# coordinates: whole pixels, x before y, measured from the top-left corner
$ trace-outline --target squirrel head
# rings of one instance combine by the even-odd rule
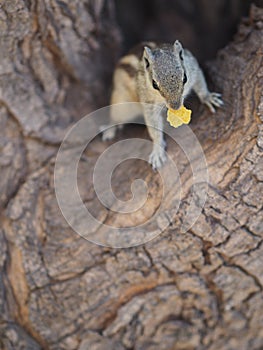
[[[184,87],[187,81],[184,65],[184,51],[180,42],[177,39],[173,45],[166,46],[159,48],[151,49],[148,47],[144,47],[144,52],[143,56],[145,73],[148,77],[150,83],[157,93],[160,93],[165,100],[167,108],[175,109],[179,109],[183,102],[183,97]]]

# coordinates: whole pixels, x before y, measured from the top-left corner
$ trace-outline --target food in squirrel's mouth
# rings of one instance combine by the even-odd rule
[[[189,123],[191,119],[191,115],[192,111],[186,108],[182,105],[178,110],[168,109],[167,114],[167,120],[170,124],[172,126],[176,128],[182,125],[183,124],[189,124]]]

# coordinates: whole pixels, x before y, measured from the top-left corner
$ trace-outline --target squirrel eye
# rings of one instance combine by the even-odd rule
[[[183,83],[184,85],[187,81],[187,77],[185,73],[184,72]]]
[[[145,62],[146,68],[148,68],[150,64],[149,63],[148,59],[146,58],[144,58]]]
[[[182,61],[183,61],[183,54],[182,49],[179,53],[179,56]]]
[[[159,90],[159,88],[157,84],[153,79],[152,81],[152,85],[154,89]]]

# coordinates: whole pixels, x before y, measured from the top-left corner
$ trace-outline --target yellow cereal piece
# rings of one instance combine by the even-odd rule
[[[182,106],[177,110],[168,109],[167,116],[167,120],[170,124],[172,126],[176,128],[182,125],[183,124],[189,124],[189,123],[191,119],[191,115],[192,111],[190,110],[189,110],[183,106]]]

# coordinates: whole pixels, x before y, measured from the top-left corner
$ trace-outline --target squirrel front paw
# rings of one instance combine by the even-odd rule
[[[153,169],[155,170],[161,167],[165,162],[167,157],[166,156],[165,148],[162,146],[155,144],[151,153],[149,157],[149,163],[151,164]]]
[[[212,92],[214,93],[209,93],[203,100],[202,102],[207,105],[211,112],[214,113],[216,111],[214,107],[220,107],[224,104],[221,98],[221,94],[220,93],[216,93]]]
[[[100,132],[102,132],[102,140],[104,141],[111,140],[115,137],[116,131],[116,126],[109,127],[111,126],[109,125],[102,125],[100,128]]]

